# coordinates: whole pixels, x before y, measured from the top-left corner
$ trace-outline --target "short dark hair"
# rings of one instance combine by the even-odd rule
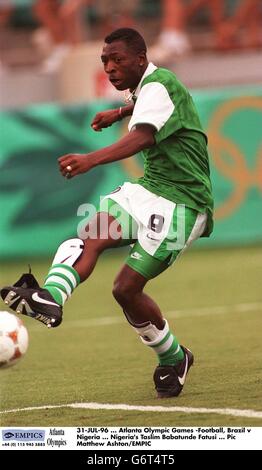
[[[136,53],[147,52],[147,48],[145,42],[143,38],[139,32],[131,28],[120,28],[116,30],[115,30],[105,38],[105,43],[110,44],[115,41],[122,41],[131,49]]]

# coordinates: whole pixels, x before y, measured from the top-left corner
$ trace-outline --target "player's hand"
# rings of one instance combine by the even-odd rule
[[[112,124],[120,119],[119,109],[111,109],[113,110],[109,110],[97,113],[93,120],[91,124],[92,129],[95,131],[101,131],[103,127],[104,128],[110,127]]]
[[[89,154],[68,154],[63,156],[58,159],[59,167],[61,173],[65,178],[69,179],[79,174],[87,172],[95,165],[91,161]]]

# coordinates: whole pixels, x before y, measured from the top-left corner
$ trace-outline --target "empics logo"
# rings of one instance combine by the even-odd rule
[[[2,430],[2,440],[5,441],[19,441],[23,442],[36,441],[41,441],[41,442],[45,440],[45,432],[44,430],[36,429],[5,429],[7,430]]]
[[[13,436],[14,438],[14,434],[10,432],[5,432],[4,437],[3,435],[3,440],[7,440],[12,438]]]

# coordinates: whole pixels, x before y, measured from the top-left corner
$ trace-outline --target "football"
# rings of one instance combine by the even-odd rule
[[[0,368],[3,368],[11,366],[15,364],[23,357],[27,350],[28,346],[28,332],[25,326],[20,318],[11,313],[4,311],[0,311]]]

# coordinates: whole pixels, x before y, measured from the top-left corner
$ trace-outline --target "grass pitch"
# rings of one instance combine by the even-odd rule
[[[212,409],[223,408],[262,410],[262,370],[261,365],[262,349],[261,342],[262,320],[261,316],[262,302],[261,284],[262,274],[262,248],[256,247],[213,250],[189,250],[173,267],[151,282],[146,291],[158,302],[181,343],[193,350],[195,357],[195,366],[191,369],[183,391],[179,398],[160,400],[156,399],[152,377],[157,362],[153,352],[144,346],[127,322],[111,294],[113,280],[125,257],[125,253],[121,251],[108,253],[101,257],[91,278],[77,289],[64,311],[64,321],[59,328],[51,330],[33,320],[22,317],[28,329],[30,337],[29,349],[25,357],[14,367],[0,371],[0,410],[7,410],[41,406],[88,402],[117,404],[191,407]],[[60,408],[20,411],[0,415],[0,426],[262,426],[262,418],[241,417],[208,413],[159,412],[155,413],[137,411],[73,409]],[[15,264],[1,262],[1,285],[13,283],[26,269],[27,262],[22,261]],[[50,265],[45,261],[32,261],[33,272],[41,283]],[[5,310],[3,302],[0,309]]]

